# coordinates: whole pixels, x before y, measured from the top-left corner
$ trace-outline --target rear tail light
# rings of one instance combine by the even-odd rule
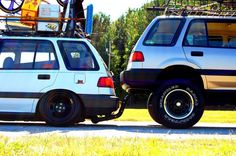
[[[131,62],[144,62],[144,57],[143,53],[139,51],[135,51],[135,52],[131,54]]]
[[[111,77],[101,77],[98,81],[97,87],[98,86],[99,87],[114,88],[114,83]]]

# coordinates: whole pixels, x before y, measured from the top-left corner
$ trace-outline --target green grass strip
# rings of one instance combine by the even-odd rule
[[[0,155],[3,156],[66,156],[135,156],[149,156],[166,155],[170,156],[179,155],[177,156],[186,155],[190,156],[193,155],[199,155],[203,156],[207,155],[211,156],[214,155],[221,156],[232,155],[236,155],[236,140],[227,140],[213,139],[201,140],[203,139],[195,140],[167,140],[151,138],[111,138],[89,137],[77,138],[61,136],[51,135],[49,136],[38,136],[24,137],[14,138],[0,137]]]
[[[200,122],[217,123],[236,123],[236,111],[205,111],[200,121]],[[117,121],[153,121],[150,116],[147,109],[127,109],[123,112],[125,113],[119,118],[115,120]]]

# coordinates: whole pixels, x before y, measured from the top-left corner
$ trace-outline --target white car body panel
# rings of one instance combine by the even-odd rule
[[[31,37],[27,37],[28,40],[46,40],[52,42],[54,46],[58,61],[59,65],[59,70],[4,70],[0,70],[0,92],[4,92],[15,93],[17,97],[17,93],[41,93],[43,94],[53,90],[61,89],[71,91],[76,94],[101,95],[115,95],[114,89],[108,88],[100,88],[96,86],[100,77],[107,77],[108,75],[103,61],[98,53],[94,47],[85,39],[79,39],[57,38]],[[70,41],[80,41],[86,43],[91,50],[94,56],[97,61],[99,67],[99,71],[71,71],[67,70],[59,48],[58,48],[57,40]],[[31,98],[0,98],[0,112],[4,112],[35,113],[36,109],[39,99]],[[38,75],[41,74],[45,75],[50,75],[50,80],[38,80]],[[3,37],[0,39],[27,39],[24,37]]]

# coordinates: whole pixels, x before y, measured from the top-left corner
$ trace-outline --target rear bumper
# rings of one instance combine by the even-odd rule
[[[148,89],[152,88],[156,85],[157,81],[157,79],[161,71],[162,70],[150,69],[134,69],[130,70],[124,71],[120,74],[120,79],[122,87],[122,88],[128,92],[131,89]]]
[[[85,109],[85,115],[88,116],[105,115],[109,115],[113,112],[117,110],[119,107],[119,98],[115,96],[109,95],[79,95],[81,98],[83,102]]]

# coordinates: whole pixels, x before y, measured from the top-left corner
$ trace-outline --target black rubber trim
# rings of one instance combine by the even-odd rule
[[[23,92],[0,92],[0,98],[25,98],[34,99],[38,99],[45,93],[37,93]]]
[[[202,57],[204,55],[202,51],[192,51],[191,54],[191,56],[198,57]]]
[[[133,88],[138,89],[143,89],[143,88],[147,89],[157,84],[158,77],[163,70],[164,69],[130,69],[132,70],[123,71],[120,75],[120,81],[123,89],[127,91],[128,90]],[[236,76],[236,70],[202,70],[196,69],[196,70],[199,74],[200,75],[206,75],[225,76]]]
[[[1,120],[12,121],[23,121],[21,120],[25,121],[23,120],[28,121],[42,121],[42,118],[34,113],[27,113],[11,112],[0,112],[0,118]],[[16,124],[15,122],[14,124]]]
[[[119,98],[115,96],[109,95],[88,95],[82,94],[84,95],[78,95],[82,100],[86,111],[86,115],[88,116],[99,115],[111,114],[111,112],[116,111],[119,107]]]
[[[146,88],[155,84],[158,77],[162,70],[160,69],[131,69],[133,70],[123,71],[120,75],[120,81],[123,89],[128,90],[126,89],[133,88],[141,88],[145,87]]]
[[[50,77],[52,77],[48,74],[40,74],[39,76],[38,74],[38,79],[41,80],[50,80]]]
[[[223,76],[236,76],[236,70],[197,70],[199,71],[201,75],[208,75]]]

